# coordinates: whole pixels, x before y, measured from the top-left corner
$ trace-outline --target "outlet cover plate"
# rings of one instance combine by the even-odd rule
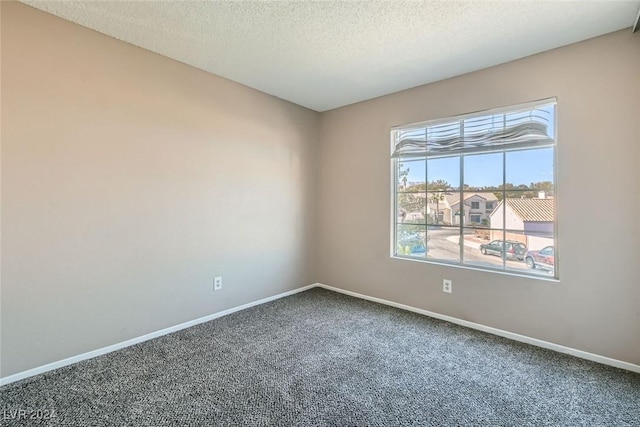
[[[448,279],[443,279],[443,292],[448,293],[452,293],[452,281]]]

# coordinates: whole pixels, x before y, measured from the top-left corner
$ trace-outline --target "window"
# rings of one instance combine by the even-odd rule
[[[456,265],[485,270],[508,272],[541,277],[558,277],[558,264],[544,253],[551,251],[557,254],[556,239],[555,198],[556,100],[548,100],[399,127],[391,129],[393,181],[393,206],[392,257]]]

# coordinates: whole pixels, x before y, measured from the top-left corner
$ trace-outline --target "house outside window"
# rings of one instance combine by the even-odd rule
[[[558,265],[554,262],[552,268],[539,268],[526,257],[537,255],[537,251],[549,246],[557,258],[555,203],[556,99],[548,100],[397,127],[391,130],[393,185],[392,257],[547,278],[558,278]]]

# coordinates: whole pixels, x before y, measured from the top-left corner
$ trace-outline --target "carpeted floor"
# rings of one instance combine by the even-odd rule
[[[640,375],[512,341],[423,316],[316,288],[103,356],[8,385],[0,389],[0,425],[128,426],[404,426],[640,426]],[[56,417],[48,420],[17,420],[17,410],[24,410],[27,416],[45,417],[51,409]]]

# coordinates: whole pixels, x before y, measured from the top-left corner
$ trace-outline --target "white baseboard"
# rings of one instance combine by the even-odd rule
[[[75,356],[17,373],[6,377],[0,378],[0,386],[4,385],[30,377],[105,354],[174,332],[243,310],[252,307],[314,288],[318,284],[313,284],[252,302],[209,315],[190,321],[141,336]]]
[[[567,354],[595,362],[634,372],[640,373],[640,365],[630,363],[572,348],[534,338],[491,327],[476,323],[437,313],[390,301],[353,292],[319,283],[316,286],[362,299],[371,301],[424,315],[456,324],[513,340],[552,350],[561,353]]]
[[[222,311],[125,341],[24,371],[0,379],[0,386],[4,385],[105,354],[196,325],[246,309],[317,287],[409,311],[503,337],[517,341],[571,355],[584,359],[626,370],[640,373],[640,366],[630,363],[583,351],[483,325],[394,302],[349,291],[319,283],[313,284]]]

